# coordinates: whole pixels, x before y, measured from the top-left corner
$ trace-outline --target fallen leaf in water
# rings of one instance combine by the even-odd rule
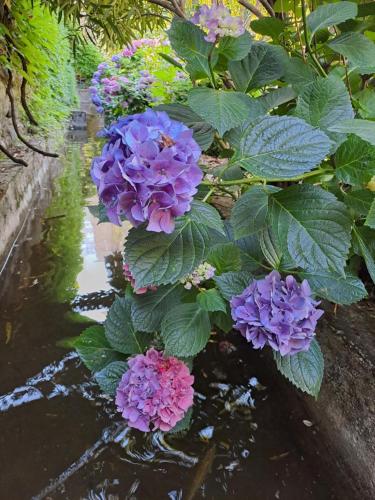
[[[308,420],[304,420],[302,421],[304,425],[308,427],[312,427],[313,426],[313,422],[312,422]]]
[[[12,326],[11,322],[7,321],[5,324],[5,344],[8,344],[11,339],[12,333]]]
[[[269,458],[269,460],[274,461],[276,461],[282,459],[286,457],[290,454],[289,450],[288,452],[285,452],[279,455],[275,455]]]

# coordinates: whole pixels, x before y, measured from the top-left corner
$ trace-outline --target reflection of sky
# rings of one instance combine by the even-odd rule
[[[83,267],[77,278],[78,288],[78,294],[82,295],[95,292],[109,290],[110,286],[104,260],[105,257],[116,252],[122,252],[124,240],[129,227],[126,223],[121,228],[110,223],[97,224],[98,220],[85,207],[84,212],[84,221],[82,231],[81,253],[83,261]]]

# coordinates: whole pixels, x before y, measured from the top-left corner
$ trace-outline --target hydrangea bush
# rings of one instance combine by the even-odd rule
[[[162,40],[158,38],[143,38],[134,41],[120,52],[114,55],[106,62],[100,63],[93,75],[90,88],[91,98],[98,113],[103,114],[107,123],[111,122],[114,118],[133,113],[141,112],[145,110],[147,106],[157,103],[174,101],[186,98],[186,93],[190,86],[188,76],[177,67],[172,66],[163,59],[158,54],[168,58],[168,54],[172,52],[168,40]]]
[[[356,3],[344,2],[323,4],[310,13],[302,1],[302,16],[291,11],[281,19],[266,17],[250,23],[251,30],[266,37],[262,40],[247,31],[240,18],[231,18],[226,8],[201,6],[191,19],[174,18],[167,35],[176,57],[170,63],[180,65],[194,83],[185,103],[170,103],[139,114],[122,117],[104,132],[106,143],[100,156],[93,159],[92,174],[103,208],[111,221],[117,224],[126,218],[133,226],[125,240],[124,268],[129,284],[123,297],[116,297],[104,325],[85,330],[74,345],[104,391],[116,395],[117,407],[129,424],[144,431],[180,429],[191,414],[193,378],[188,374],[193,358],[205,348],[213,331],[238,331],[251,348],[272,351],[277,369],[296,386],[316,398],[323,378],[323,357],[316,335],[324,303],[347,305],[366,297],[366,289],[357,272],[375,282],[375,124],[367,91],[375,65],[375,44],[359,30],[365,12],[359,11]],[[216,168],[207,167],[200,154],[209,149],[225,160]],[[232,211],[226,221],[214,206],[218,196],[230,201]]]

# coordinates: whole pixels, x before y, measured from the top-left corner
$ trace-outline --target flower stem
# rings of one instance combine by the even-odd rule
[[[225,181],[214,182],[208,181],[202,181],[201,184],[203,185],[220,187],[221,186],[229,186],[247,184],[263,183],[286,182],[294,182],[302,180],[317,175],[327,173],[332,171],[328,169],[317,169],[298,176],[290,178],[282,178],[264,179],[259,177],[255,177],[240,179]]]
[[[317,68],[321,76],[325,77],[328,75],[327,74],[324,69],[321,65],[318,59],[314,53],[311,47],[308,35],[307,27],[306,12],[306,8],[305,1],[301,0],[302,14],[302,18],[304,31],[304,35],[306,47],[307,52],[308,52]]]

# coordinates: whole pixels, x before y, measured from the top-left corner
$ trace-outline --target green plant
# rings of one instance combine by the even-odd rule
[[[78,44],[76,48],[74,55],[74,67],[77,77],[81,80],[86,81],[90,80],[97,67],[103,60],[103,56],[98,48],[91,42],[86,42],[88,43]]]
[[[214,327],[227,331],[234,325],[255,348],[272,347],[277,368],[298,388],[317,397],[323,377],[323,357],[314,333],[320,314],[316,300],[323,299],[346,306],[367,296],[367,291],[357,272],[358,257],[375,283],[375,201],[373,188],[375,172],[375,122],[373,118],[375,55],[373,6],[344,1],[326,3],[311,11],[303,1],[301,8],[292,2],[275,2],[271,17],[262,17],[250,25],[264,40],[254,39],[237,21],[222,15],[216,7],[193,19],[202,26],[175,17],[168,32],[171,45],[195,86],[188,93],[187,104],[173,103],[159,107],[172,119],[186,124],[204,151],[213,145],[227,164],[214,170],[200,165],[205,175],[193,200],[198,178],[194,162],[196,147],[185,136],[186,152],[182,140],[164,114],[149,114],[114,124],[107,134],[107,145],[93,162],[92,173],[107,212],[113,222],[125,216],[134,224],[125,244],[124,257],[134,292],[127,288],[126,312],[119,314],[118,301],[109,311],[102,338],[106,348],[127,357],[146,350],[140,340],[163,349],[166,355],[189,359],[205,348]],[[224,223],[214,205],[214,194],[234,200],[230,218]],[[75,345],[88,367],[100,355],[91,348],[89,361],[80,341]],[[137,347],[118,349],[134,336],[138,338]],[[207,264],[215,268],[215,277],[204,275]],[[232,29],[238,36],[229,36]]]

